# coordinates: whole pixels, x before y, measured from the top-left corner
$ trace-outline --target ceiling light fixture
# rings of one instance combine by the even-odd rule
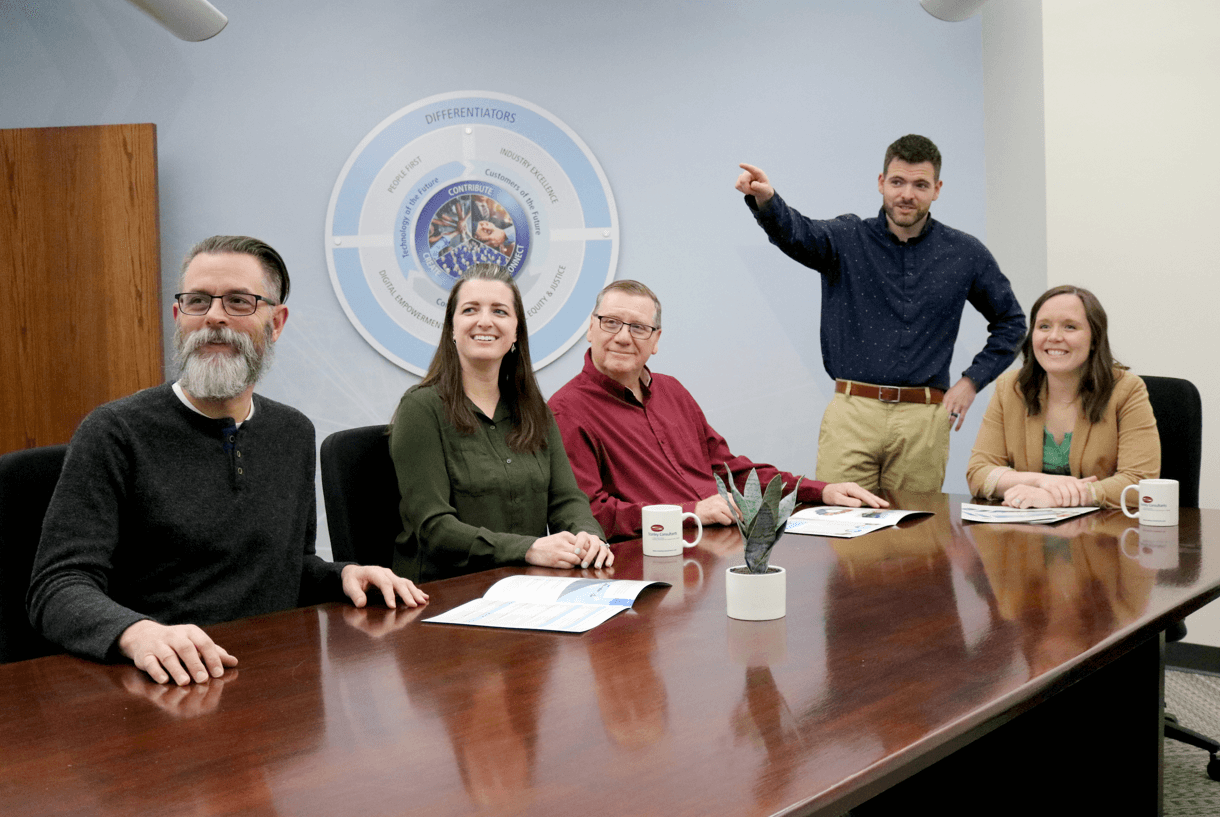
[[[206,0],[127,0],[132,4],[146,13],[175,36],[185,41],[196,42],[206,40],[217,34],[227,26],[228,18]]]
[[[921,0],[921,5],[929,14],[943,21],[952,22],[964,21],[978,13],[987,0]]]

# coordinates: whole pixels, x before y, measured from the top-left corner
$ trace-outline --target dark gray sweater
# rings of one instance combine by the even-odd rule
[[[148,617],[164,624],[209,624],[341,597],[340,564],[327,563],[313,553],[316,529],[314,428],[308,419],[295,409],[255,395],[255,413],[226,441],[222,431],[231,421],[209,419],[186,408],[167,383],[102,406],[85,418],[71,441],[61,477],[47,513],[27,599],[31,622],[45,637],[72,652],[99,660],[118,658],[117,637],[134,622]]]

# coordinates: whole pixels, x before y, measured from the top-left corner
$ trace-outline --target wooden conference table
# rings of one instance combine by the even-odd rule
[[[536,815],[587,813],[623,815],[822,814],[888,812],[924,801],[941,813],[986,813],[1023,803],[1043,813],[1071,813],[1073,796],[1093,814],[1107,798],[1122,806],[1113,813],[1156,814],[1160,796],[1160,629],[1220,594],[1220,511],[1183,510],[1181,526],[1137,543],[1131,520],[1105,511],[1047,529],[961,524],[957,496],[894,493],[897,506],[936,512],[851,541],[786,535],[771,559],[789,570],[787,617],[773,622],[736,622],[725,616],[723,572],[742,560],[735,530],[709,528],[701,545],[669,560],[644,559],[638,541],[616,545],[615,577],[668,579],[673,587],[646,590],[633,609],[582,636],[421,624],[420,619],[480,595],[494,580],[525,569],[504,569],[430,584],[431,604],[421,612],[328,604],[208,628],[242,663],[222,680],[183,689],[156,686],[137,671],[59,655],[0,667],[0,814]]]

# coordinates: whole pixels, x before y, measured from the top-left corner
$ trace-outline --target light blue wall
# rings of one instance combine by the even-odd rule
[[[550,111],[577,132],[600,160],[617,200],[622,232],[617,276],[643,279],[665,303],[665,330],[655,368],[681,378],[737,452],[799,472],[814,472],[818,422],[833,385],[820,364],[817,275],[788,260],[766,242],[732,187],[740,160],[762,165],[791,203],[814,217],[877,212],[876,180],[885,146],[901,133],[920,132],[936,140],[945,156],[944,189],[933,213],[952,225],[984,238],[984,159],[981,34],[978,20],[946,25],[924,13],[916,0],[840,0],[772,2],[454,2],[215,0],[231,21],[217,39],[195,45],[176,40],[122,0],[0,0],[0,128],[154,121],[158,127],[162,246],[167,315],[180,257],[195,240],[214,233],[247,233],[264,238],[283,253],[293,274],[290,321],[278,347],[277,364],[259,391],[302,409],[317,425],[319,441],[333,430],[387,420],[402,391],[416,380],[375,353],[348,322],[331,288],[323,252],[323,220],[336,175],[361,138],[387,115],[426,96],[458,90],[490,90],[519,96]],[[985,402],[979,402],[954,440],[946,491],[965,492],[964,468]],[[552,393],[579,369],[585,342],[539,373],[544,392]],[[968,309],[953,372],[960,372],[986,339],[982,320]]]

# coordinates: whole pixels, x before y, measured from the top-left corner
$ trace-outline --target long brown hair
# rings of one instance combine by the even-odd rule
[[[1063,285],[1052,288],[1039,297],[1031,309],[1029,328],[1021,348],[1023,363],[1016,380],[1016,387],[1022,395],[1028,414],[1032,416],[1041,413],[1040,393],[1046,381],[1046,372],[1034,357],[1032,337],[1040,309],[1051,298],[1065,294],[1076,295],[1082,303],[1091,334],[1091,348],[1079,384],[1079,394],[1083,411],[1090,423],[1099,423],[1109,402],[1116,381],[1114,370],[1128,368],[1113,358],[1108,340],[1108,318],[1097,297],[1089,290],[1071,285]]]
[[[500,363],[499,378],[500,395],[508,407],[513,419],[513,428],[505,439],[512,450],[523,453],[533,453],[546,447],[550,421],[549,410],[538,386],[533,372],[529,349],[528,333],[521,294],[507,268],[495,264],[480,263],[470,267],[452,289],[448,299],[440,343],[420,386],[433,386],[444,405],[447,419],[461,434],[474,434],[479,425],[463,387],[461,364],[454,340],[454,318],[461,289],[468,280],[485,280],[503,283],[511,290],[517,325],[516,349],[507,353]]]

